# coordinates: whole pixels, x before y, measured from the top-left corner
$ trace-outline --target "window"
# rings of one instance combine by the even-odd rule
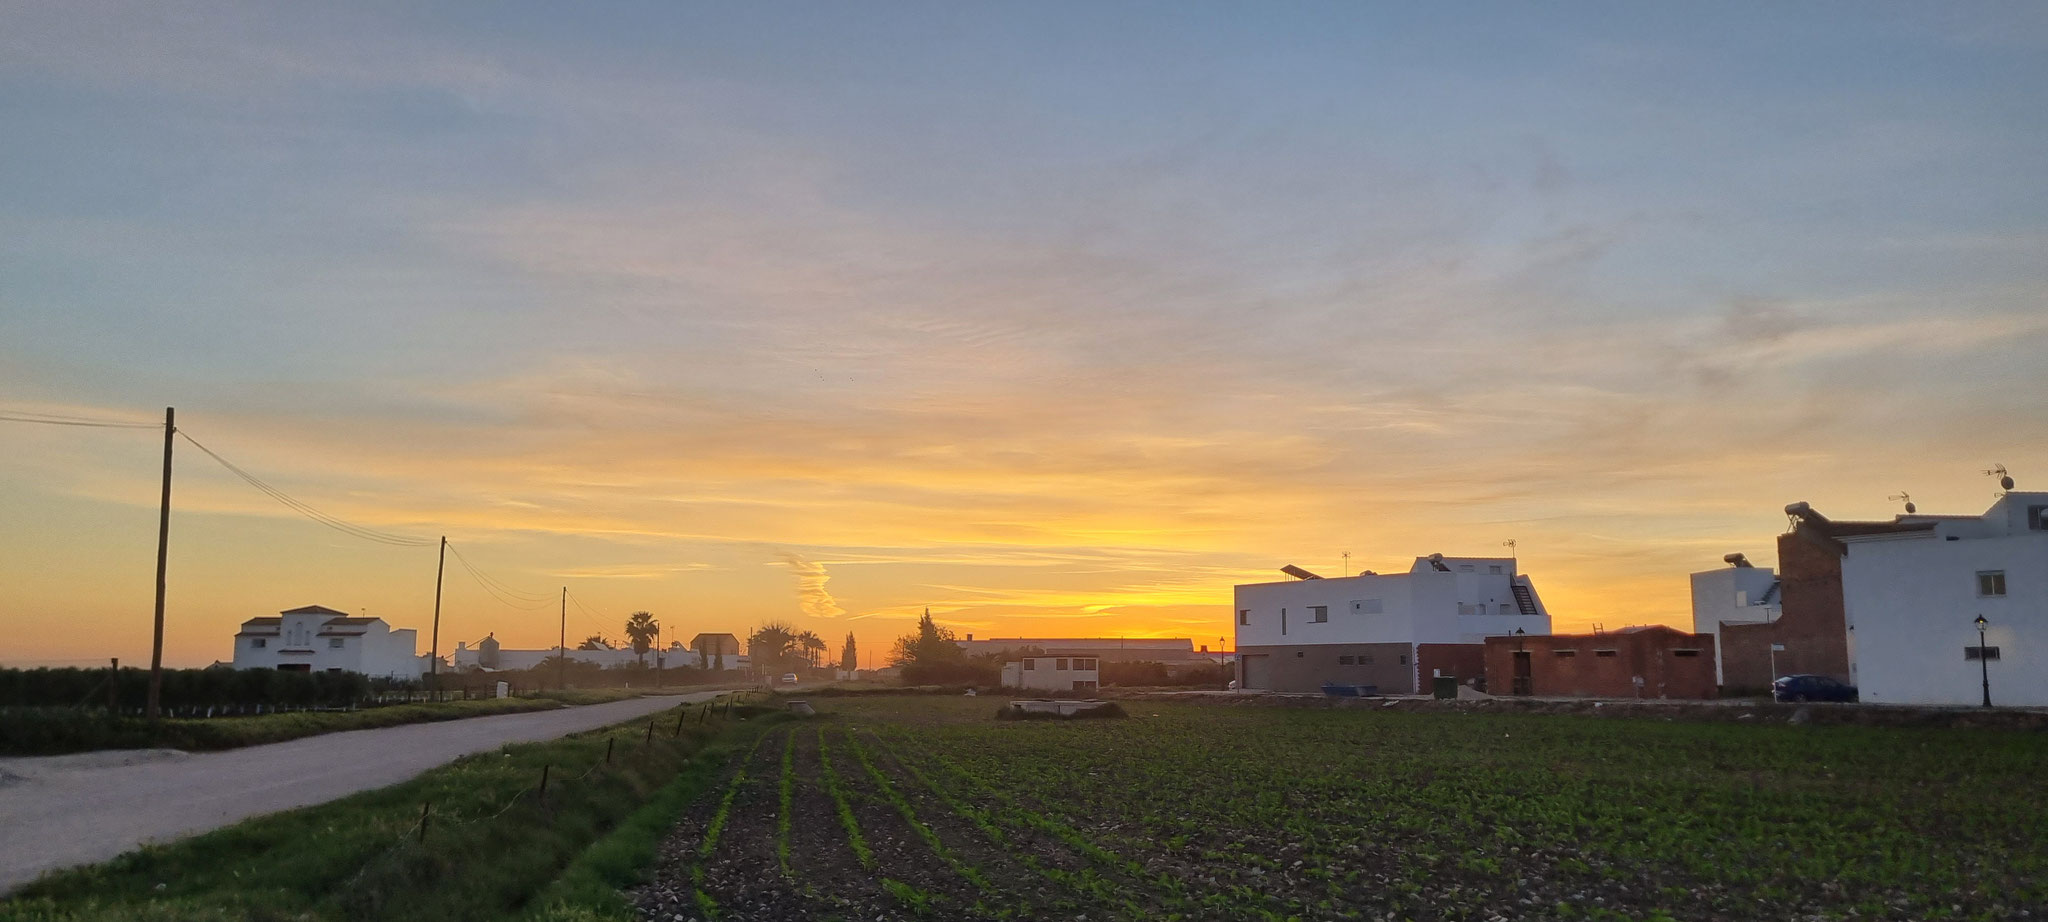
[[[1701,655],[1701,651],[1697,649],[1676,649],[1671,652],[1674,657],[1697,657]]]
[[[1477,606],[1467,603],[1458,603],[1458,615],[1472,615],[1479,612],[1475,610]]]
[[[329,645],[330,649],[340,649],[344,647],[344,638],[331,638],[329,641]]]
[[[1383,601],[1377,598],[1356,601],[1352,602],[1353,611],[1362,614],[1383,614]]]
[[[1576,657],[1576,649],[1559,649],[1553,651],[1555,657],[1566,658]]]
[[[1367,654],[1369,655],[1361,655],[1357,657],[1357,661],[1358,665],[1372,665],[1374,662],[1374,656]]]
[[[252,648],[265,648],[267,645],[267,639],[259,637],[257,638],[252,638],[251,643]]]
[[[1498,613],[1501,615],[1509,615],[1514,613],[1513,608],[1509,603],[1501,603],[1498,607]]]
[[[1606,649],[1604,650],[1594,650],[1596,657],[1613,657],[1617,656],[1617,650],[1611,649]]]
[[[1069,668],[1069,660],[1065,658],[1057,658],[1055,669],[1058,671],[1067,671]]]
[[[1976,574],[1978,583],[1978,596],[1996,596],[2001,597],[2006,595],[2006,584],[2004,570],[1996,571],[1980,571]]]
[[[1238,610],[1238,626],[1248,626],[1249,622],[1250,610]]]
[[[2037,505],[2028,507],[2028,529],[2033,530],[2041,530],[2048,531],[2048,505]]]
[[[1035,671],[1035,659],[1025,658],[1027,659],[1022,660],[1022,669],[1025,671]]]
[[[1337,662],[1341,665],[1355,665],[1355,657],[1350,655],[1340,655]]]
[[[1461,564],[1458,568],[1459,572],[1470,573],[1476,572],[1475,566],[1471,564]]]
[[[1504,571],[1502,565],[1489,565],[1489,573],[1493,575],[1503,575]]]
[[[1404,653],[1398,656],[1400,666],[1401,665],[1408,665],[1408,655]]]
[[[1093,658],[1075,660],[1074,669],[1084,671],[1092,671],[1098,668],[1097,660]]]
[[[1310,606],[1309,610],[1311,616],[1310,620],[1314,623],[1327,623],[1328,619],[1328,606]]]
[[[325,671],[335,674],[341,673],[345,670],[339,667],[330,667]]]
[[[1965,661],[1994,660],[2000,660],[2000,646],[1965,646]]]

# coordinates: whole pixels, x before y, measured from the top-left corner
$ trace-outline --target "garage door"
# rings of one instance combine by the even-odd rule
[[[1243,687],[1249,689],[1272,689],[1273,669],[1271,655],[1248,655],[1243,657],[1244,675]]]

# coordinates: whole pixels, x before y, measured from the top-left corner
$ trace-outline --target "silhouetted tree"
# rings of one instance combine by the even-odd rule
[[[600,634],[593,634],[581,642],[575,649],[582,651],[614,650],[612,643]]]
[[[850,674],[856,671],[858,667],[858,662],[855,637],[853,633],[849,631],[846,636],[840,658],[840,668]]]
[[[648,611],[631,612],[624,629],[631,642],[632,648],[644,667],[646,654],[659,631],[659,626]]]

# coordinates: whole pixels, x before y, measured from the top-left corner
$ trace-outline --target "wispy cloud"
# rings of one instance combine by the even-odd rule
[[[792,552],[782,552],[779,556],[795,577],[800,610],[808,618],[837,618],[845,613],[825,586],[831,577],[825,567]]]

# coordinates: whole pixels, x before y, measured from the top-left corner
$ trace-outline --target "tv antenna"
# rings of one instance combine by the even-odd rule
[[[1343,576],[1349,577],[1348,563],[1351,553],[1347,551],[1341,554],[1343,561]]]
[[[2011,491],[2014,486],[2014,481],[2005,466],[2001,464],[1994,464],[1993,468],[1982,471],[1985,476],[1995,476],[1999,478],[1999,484],[2003,491]]]
[[[1903,501],[1906,514],[1915,514],[1917,509],[1908,492],[1902,490],[1899,494],[1888,496],[1888,500],[1896,502]]]

